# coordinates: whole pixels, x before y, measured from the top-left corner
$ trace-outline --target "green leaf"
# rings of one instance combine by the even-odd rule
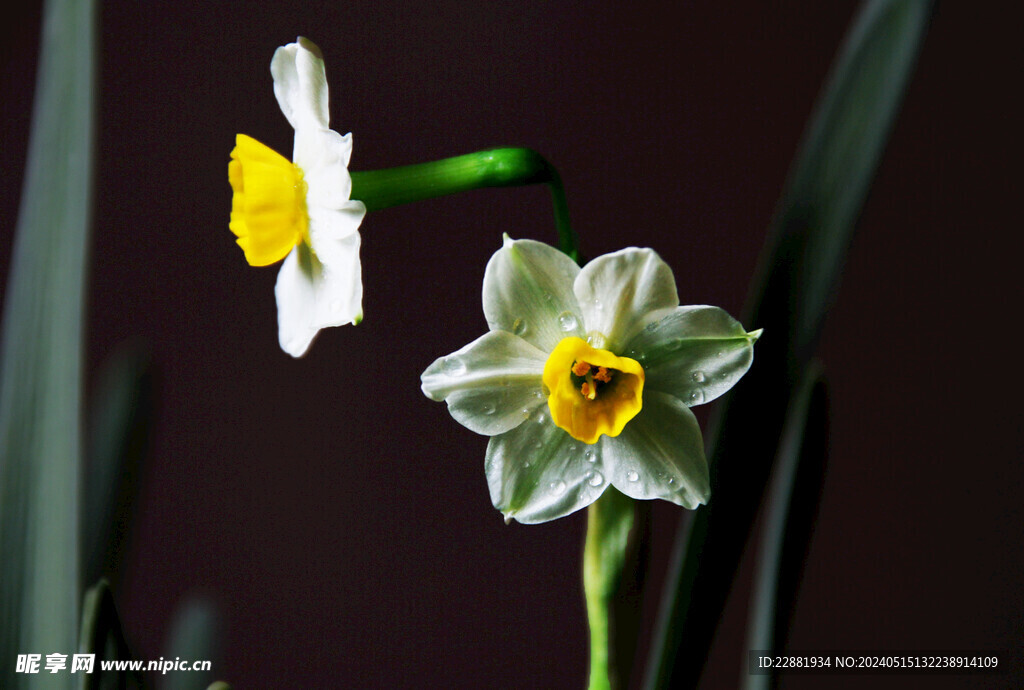
[[[17,653],[71,652],[75,647],[81,586],[79,576],[78,481],[81,454],[80,439],[81,356],[85,260],[91,204],[94,95],[94,3],[90,0],[50,0],[44,10],[41,54],[25,178],[4,310],[0,382],[0,539],[3,548],[0,576],[0,687],[15,688],[53,682],[38,675],[14,674]]]
[[[124,637],[120,621],[107,580],[100,580],[97,584],[86,592],[83,603],[78,653],[95,655],[93,673],[75,673],[71,678],[77,678],[78,683],[77,687],[81,690],[105,690],[109,688],[126,688],[131,680],[133,687],[142,686],[138,673],[101,671],[101,661],[106,660],[130,660],[132,657]]]
[[[755,572],[754,590],[746,650],[761,650],[769,656],[781,654],[785,646],[794,603],[820,500],[828,447],[828,404],[827,393],[819,365],[815,362],[809,366],[790,404],[768,491],[766,513],[760,553]],[[774,677],[769,674],[750,674],[745,667],[741,673],[747,690],[766,690],[773,685]]]
[[[170,634],[170,644],[166,658],[187,660],[191,662],[203,660],[211,662],[211,671],[207,672],[193,671],[169,673],[164,678],[164,687],[168,690],[203,690],[210,685],[220,660],[220,639],[221,635],[219,618],[212,603],[205,599],[195,598],[187,601],[176,611]]]
[[[837,59],[793,165],[785,191],[776,214],[743,322],[764,329],[756,362],[743,380],[725,400],[712,427],[711,504],[700,509],[678,535],[648,667],[647,687],[696,687],[767,482],[774,450],[778,446],[792,387],[815,350],[823,321],[831,302],[853,229],[897,113],[931,13],[932,3],[926,0],[874,0],[864,4]]]
[[[140,345],[124,345],[112,354],[99,373],[95,392],[90,399],[86,472],[81,516],[83,559],[83,572],[87,583],[105,577],[116,583],[123,544],[126,540],[137,477],[137,467],[146,450],[152,407],[152,385],[148,355]]]

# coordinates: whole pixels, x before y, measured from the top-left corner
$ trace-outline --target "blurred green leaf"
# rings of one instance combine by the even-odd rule
[[[80,435],[81,360],[84,280],[91,199],[94,96],[94,3],[90,0],[49,0],[44,11],[40,61],[24,185],[4,309],[0,383],[0,541],[3,551],[0,573],[0,687],[13,688],[53,683],[39,675],[14,675],[17,653],[70,653],[76,646],[80,584],[79,577],[78,484],[81,458]]]
[[[808,368],[791,401],[767,496],[766,511],[760,554],[756,568],[748,637],[747,650],[764,650],[771,656],[782,653],[788,636],[789,624],[820,500],[828,448],[828,402],[826,389],[819,365],[815,361]],[[750,674],[744,665],[741,674],[746,690],[765,690],[775,686],[776,676]]]
[[[131,687],[142,687],[137,673],[101,671],[102,660],[131,660],[132,656],[125,640],[120,621],[109,585],[105,580],[101,580],[86,592],[83,603],[78,653],[85,654],[95,654],[94,669],[92,673],[76,673],[71,676],[77,680],[79,690],[97,690],[120,689]]]
[[[116,350],[101,369],[95,391],[90,399],[87,438],[86,470],[81,518],[84,580],[94,582],[104,577],[116,585],[123,544],[127,537],[134,496],[138,465],[145,453],[153,407],[152,381],[149,358],[145,348],[138,344],[125,344]]]
[[[831,303],[852,232],[897,113],[931,13],[932,3],[927,0],[874,0],[864,4],[837,59],[796,158],[773,224],[742,323],[764,330],[752,368],[724,402],[711,426],[711,467],[712,501],[697,511],[677,538],[647,672],[646,687],[692,688],[696,687],[767,482],[773,453],[778,445],[792,388],[815,349],[825,315]]]
[[[210,672],[190,671],[172,672],[163,677],[165,690],[204,690],[212,683],[220,663],[221,654],[220,649],[221,629],[220,620],[213,603],[204,598],[190,598],[175,613],[170,634],[169,648],[165,657],[169,659],[180,659],[192,662],[202,660],[210,661],[212,668]]]

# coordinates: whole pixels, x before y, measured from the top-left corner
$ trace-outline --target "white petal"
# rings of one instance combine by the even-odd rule
[[[360,236],[358,231],[339,236],[349,226],[344,223],[315,226],[311,217],[310,233],[315,253],[302,243],[286,257],[279,274],[275,289],[278,307],[279,339],[282,349],[296,358],[303,355],[320,329],[350,323],[358,323],[362,317],[362,286],[359,256]],[[351,206],[339,214],[361,218],[365,210],[360,202],[351,202]]]
[[[645,398],[648,390],[659,390],[675,396],[690,406],[709,402],[728,391],[748,370],[753,358],[753,346],[758,334],[748,334],[741,324],[720,308],[709,306],[685,306],[678,308],[662,320],[649,324],[626,345],[627,355],[640,360],[645,372]]]
[[[640,330],[650,322],[660,319],[679,304],[674,278],[671,268],[651,249],[628,248],[596,258],[584,267],[575,280],[574,290],[582,310],[588,334],[597,336],[592,342],[598,347],[622,353],[625,344]]]
[[[315,327],[316,301],[315,276],[321,269],[319,262],[303,244],[295,248],[285,259],[279,272],[275,288],[275,294],[278,308],[279,342],[282,349],[293,357],[300,357],[305,353],[319,329]]]
[[[275,94],[282,111],[295,130],[307,127],[326,129],[329,121],[328,90],[322,54],[317,46],[307,39],[300,36],[296,42],[276,49],[271,65]]]
[[[508,432],[491,438],[486,454],[485,469],[493,505],[507,517],[526,524],[545,522],[570,514],[594,502],[607,488],[608,483],[601,471],[598,446],[579,442],[552,424],[546,405],[537,409],[529,420]]]
[[[347,167],[351,156],[352,146],[351,133],[343,136],[332,130],[313,128],[296,129],[293,156],[293,162],[302,170],[307,187],[307,204],[337,209],[350,199],[351,189],[351,177]]]
[[[643,408],[617,438],[602,437],[599,443],[611,483],[621,492],[636,499],[666,499],[692,510],[710,498],[709,472],[699,426],[693,414],[685,404],[672,396],[658,392],[645,390],[643,394]]]
[[[453,354],[440,358],[428,367],[421,376],[423,392],[433,400],[446,400],[451,414],[459,422],[474,432],[491,436],[509,431],[519,425],[539,406],[546,402],[541,390],[541,376],[547,355],[520,338],[504,331],[491,331]]]
[[[483,289],[484,314],[491,330],[501,329],[518,335],[545,352],[549,352],[565,337],[582,335],[582,320],[578,304],[572,290],[573,282],[580,269],[569,257],[551,246],[531,240],[512,241],[506,237],[504,246],[492,256],[486,268]]]

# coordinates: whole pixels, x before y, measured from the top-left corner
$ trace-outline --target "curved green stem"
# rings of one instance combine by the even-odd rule
[[[430,162],[372,171],[352,172],[352,199],[361,200],[371,211],[481,188],[522,186],[536,184],[547,184],[551,191],[560,249],[576,261],[580,258],[577,238],[570,225],[567,202],[561,178],[554,166],[534,150],[526,148],[498,148]]]

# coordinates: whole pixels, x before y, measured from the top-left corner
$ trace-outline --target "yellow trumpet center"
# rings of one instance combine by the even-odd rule
[[[545,364],[542,379],[548,391],[548,405],[554,423],[576,439],[588,444],[596,443],[602,433],[615,438],[627,424],[642,408],[642,391],[645,378],[643,369],[637,361],[630,358],[617,356],[609,351],[594,348],[578,337],[570,337],[562,340],[551,353]]]
[[[309,219],[306,202],[306,185],[300,168],[265,145],[245,135],[237,134],[235,147],[232,151],[228,171],[233,194],[230,227],[251,266],[266,266],[281,260],[298,244],[308,240]]]

